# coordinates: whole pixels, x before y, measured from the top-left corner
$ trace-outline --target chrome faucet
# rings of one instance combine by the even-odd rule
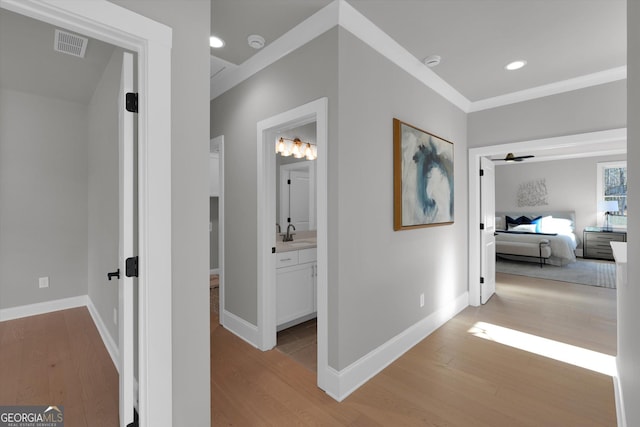
[[[290,233],[292,227],[294,231],[296,230],[294,225],[293,224],[289,224],[285,235],[283,235],[283,242],[286,242],[293,241],[293,235],[295,235],[295,233]]]

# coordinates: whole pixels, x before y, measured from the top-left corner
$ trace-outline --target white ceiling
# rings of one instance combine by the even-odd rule
[[[426,56],[436,54],[442,56],[442,63],[432,70],[472,102],[600,72],[626,65],[626,0],[345,0],[422,62]],[[256,33],[264,36],[269,44],[299,23],[331,2],[330,0],[212,0],[212,33],[223,38],[227,45],[219,50],[213,49],[212,72],[239,65],[257,52],[247,45],[247,36]],[[529,63],[522,70],[511,72],[504,71],[504,64],[515,59],[525,59]]]
[[[88,104],[110,58],[114,50],[113,46],[93,39],[89,40],[84,59],[54,51],[54,31],[56,27],[0,8],[0,87],[70,101]]]

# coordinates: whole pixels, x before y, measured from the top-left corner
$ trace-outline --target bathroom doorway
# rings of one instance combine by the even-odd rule
[[[328,99],[322,98],[261,121],[257,124],[258,178],[258,211],[265,213],[258,218],[258,322],[259,348],[267,351],[277,345],[277,330],[288,329],[293,321],[297,326],[305,314],[310,316],[307,320],[312,320],[310,308],[315,305],[317,316],[317,385],[325,391],[330,375],[328,364],[327,301],[327,176],[327,133]],[[293,153],[296,136],[286,133],[315,122],[317,159],[315,163],[316,213],[316,225],[315,240],[303,233],[312,233],[311,230],[294,231],[292,226],[281,224],[278,232],[276,210],[276,148],[280,137],[285,135],[292,140],[290,147]],[[277,292],[278,283],[276,276],[277,267],[292,268],[287,271],[286,283],[280,281],[281,293]],[[304,277],[315,285],[315,292],[308,292],[309,286],[302,288],[294,286]],[[284,303],[280,302],[279,307],[289,307],[279,311],[288,315],[278,319],[277,304],[278,294],[289,298]],[[289,245],[289,251],[277,252],[277,241]],[[290,234],[296,232],[292,240],[283,239],[282,234]],[[300,141],[298,149],[302,148],[302,142],[310,142],[298,137]]]

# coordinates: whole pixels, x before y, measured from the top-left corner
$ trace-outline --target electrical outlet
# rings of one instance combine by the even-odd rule
[[[39,287],[40,289],[49,287],[49,277],[40,277],[39,280]]]
[[[113,311],[113,321],[116,326],[118,323],[118,312],[117,308],[114,308]]]
[[[421,294],[420,295],[420,307],[424,307],[424,293],[423,293]]]

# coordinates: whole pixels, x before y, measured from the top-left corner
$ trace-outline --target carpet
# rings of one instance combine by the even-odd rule
[[[547,265],[540,269],[539,264],[520,261],[513,261],[498,258],[496,262],[496,272],[518,275],[537,278],[567,282],[616,289],[616,276],[615,263],[610,261],[589,260],[578,258],[576,262],[562,267]]]

